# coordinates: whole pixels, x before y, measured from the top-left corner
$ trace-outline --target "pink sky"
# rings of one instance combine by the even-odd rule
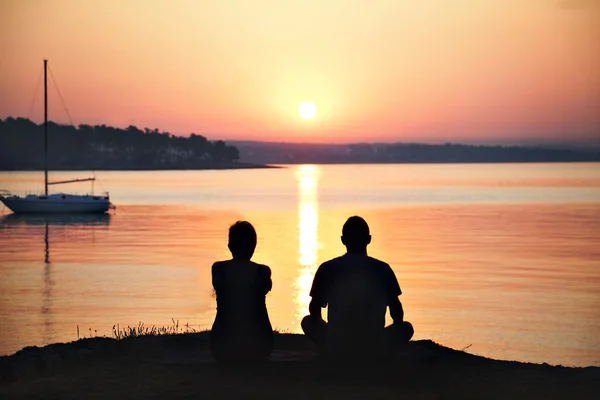
[[[438,141],[552,139],[600,139],[600,53],[596,46],[600,37],[600,0],[310,0],[296,1],[262,0],[149,1],[4,0],[0,6],[0,118],[19,116],[42,122],[42,91],[29,112],[44,57],[48,59],[74,123],[157,128],[179,134],[198,133],[213,139],[326,142],[376,141]],[[52,85],[50,93],[50,119],[68,124],[69,120]],[[315,102],[319,110],[317,118],[307,122],[297,115],[298,104],[306,99]]]

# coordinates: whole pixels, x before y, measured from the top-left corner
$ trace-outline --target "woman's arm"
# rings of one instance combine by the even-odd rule
[[[268,266],[264,265],[261,265],[259,271],[259,278],[260,276],[259,282],[260,288],[262,293],[267,294],[272,288],[271,270]]]
[[[222,278],[221,269],[219,268],[219,264],[220,263],[216,262],[212,265],[211,271],[212,279],[212,284],[215,291],[217,291],[220,289],[222,282]]]

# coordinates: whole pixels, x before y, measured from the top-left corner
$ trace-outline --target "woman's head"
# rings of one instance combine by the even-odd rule
[[[229,236],[228,247],[232,254],[233,258],[238,259],[250,260],[255,250],[257,242],[257,234],[252,224],[246,221],[238,221],[229,227]]]

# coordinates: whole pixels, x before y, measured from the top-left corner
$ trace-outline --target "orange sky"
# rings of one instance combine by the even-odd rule
[[[0,117],[21,116],[42,121],[42,97],[39,91],[33,109],[29,112],[44,57],[48,60],[74,122],[156,128],[180,134],[199,133],[215,139],[339,142],[365,141],[441,140],[600,139],[600,52],[596,47],[600,38],[600,0],[304,0],[300,1],[262,0],[147,1],[141,0],[0,0]],[[320,110],[313,121],[304,121],[296,114],[299,102],[312,99]],[[70,122],[54,90],[50,91],[50,119],[65,123]]]

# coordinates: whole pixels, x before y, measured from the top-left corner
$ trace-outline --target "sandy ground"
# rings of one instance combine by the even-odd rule
[[[412,341],[394,362],[379,366],[355,364],[333,365],[315,359],[313,349],[303,335],[277,334],[274,353],[269,363],[259,366],[222,367],[214,362],[208,350],[208,333],[133,338],[120,340],[97,338],[39,348],[27,348],[12,356],[0,357],[0,398],[58,398],[62,399],[129,398],[226,398],[297,399],[310,400],[323,398],[366,399],[406,398],[425,399],[600,399],[600,367],[574,368],[493,360],[450,349],[429,341]]]

